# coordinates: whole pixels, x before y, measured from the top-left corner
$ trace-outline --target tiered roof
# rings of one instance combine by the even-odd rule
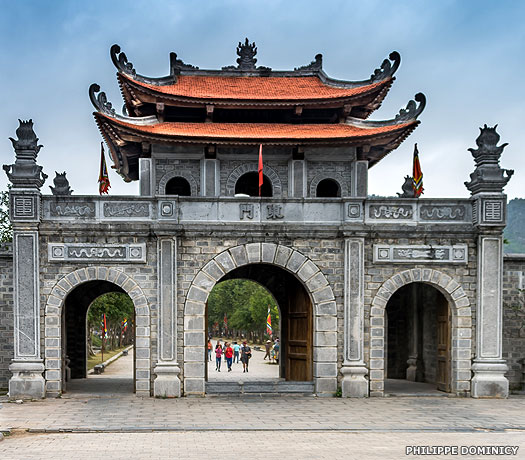
[[[419,92],[415,98],[419,105],[412,101],[394,119],[383,121],[371,121],[365,120],[381,103],[394,80],[394,74],[400,63],[400,55],[394,51],[366,81],[342,81],[329,78],[322,69],[322,56],[318,54],[310,64],[291,71],[274,71],[268,67],[256,67],[256,47],[246,39],[245,44],[239,43],[237,66],[224,67],[220,70],[203,70],[183,62],[172,52],[170,56],[170,73],[167,77],[153,78],[139,75],[116,44],[111,49],[111,57],[118,70],[117,76],[125,102],[125,115],[118,115],[96,83],[90,86],[90,98],[97,110],[94,115],[103,136],[109,145],[116,168],[127,181],[138,178],[138,157],[148,154],[148,146],[154,143],[253,145],[347,145],[363,147],[364,157],[373,165],[402,142],[418,125],[417,117],[425,106],[425,96]]]

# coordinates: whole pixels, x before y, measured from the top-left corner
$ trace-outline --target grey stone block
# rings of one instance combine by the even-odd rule
[[[277,249],[277,245],[272,243],[262,243],[262,262],[269,263],[273,263],[275,255]]]

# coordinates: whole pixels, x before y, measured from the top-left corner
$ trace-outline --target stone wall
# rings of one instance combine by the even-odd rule
[[[511,390],[525,390],[524,386],[522,373],[525,366],[525,291],[521,292],[518,290],[525,290],[525,254],[507,254],[504,259],[503,288],[503,358],[506,359],[509,370],[506,376],[509,380]]]
[[[2,245],[0,247],[0,389],[6,389],[8,385],[8,380],[12,376],[8,368],[13,356],[13,265],[11,245]]]
[[[155,186],[156,194],[164,195],[166,184],[172,177],[182,177],[186,179],[190,185],[192,194],[192,196],[198,196],[200,193],[200,160],[184,159],[159,158],[155,160]]]

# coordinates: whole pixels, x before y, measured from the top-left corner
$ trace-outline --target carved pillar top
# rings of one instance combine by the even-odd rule
[[[38,153],[43,146],[38,144],[38,139],[33,129],[33,123],[31,119],[27,121],[19,120],[20,125],[16,131],[17,139],[10,138],[14,148],[16,156],[16,160],[14,164],[10,165],[4,165],[3,167],[14,188],[33,188],[39,191],[48,176],[42,172],[42,166],[37,165],[36,160]]]
[[[513,174],[513,170],[502,169],[499,165],[499,160],[504,149],[508,144],[497,145],[500,139],[499,135],[496,131],[497,125],[491,128],[485,124],[483,128],[480,128],[480,134],[476,140],[477,149],[468,149],[471,153],[474,159],[476,167],[473,173],[470,174],[471,181],[464,183],[473,196],[478,193],[503,193],[503,189]]]

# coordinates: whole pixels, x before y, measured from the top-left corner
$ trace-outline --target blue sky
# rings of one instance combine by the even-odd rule
[[[161,76],[168,74],[169,52],[174,51],[186,62],[205,68],[218,68],[235,63],[237,43],[247,37],[258,45],[258,64],[278,69],[290,69],[310,62],[317,53],[323,53],[325,71],[334,78],[353,80],[366,79],[392,50],[400,51],[402,59],[396,80],[381,109],[372,115],[372,119],[390,119],[420,90],[427,96],[427,106],[420,118],[422,123],[410,138],[370,171],[369,193],[392,195],[399,191],[405,175],[411,173],[411,159],[414,141],[418,143],[424,177],[425,197],[467,197],[469,193],[463,184],[475,166],[467,148],[474,147],[480,126],[498,124],[502,142],[509,142],[501,160],[502,167],[517,170],[506,188],[509,198],[525,197],[525,146],[523,81],[525,73],[525,1],[430,1],[344,1],[340,0],[192,1],[16,1],[0,0],[0,103],[0,164],[13,163],[14,156],[8,136],[13,136],[18,125],[17,118],[32,119],[43,147],[38,160],[50,178],[42,190],[47,194],[55,171],[66,171],[75,194],[97,194],[100,136],[94,122],[87,92],[90,83],[98,82],[115,106],[120,107],[122,102],[109,54],[110,45],[118,43],[141,75]],[[112,194],[137,194],[137,183],[126,184],[111,170]],[[3,173],[0,177],[0,190],[5,188],[6,178]]]

